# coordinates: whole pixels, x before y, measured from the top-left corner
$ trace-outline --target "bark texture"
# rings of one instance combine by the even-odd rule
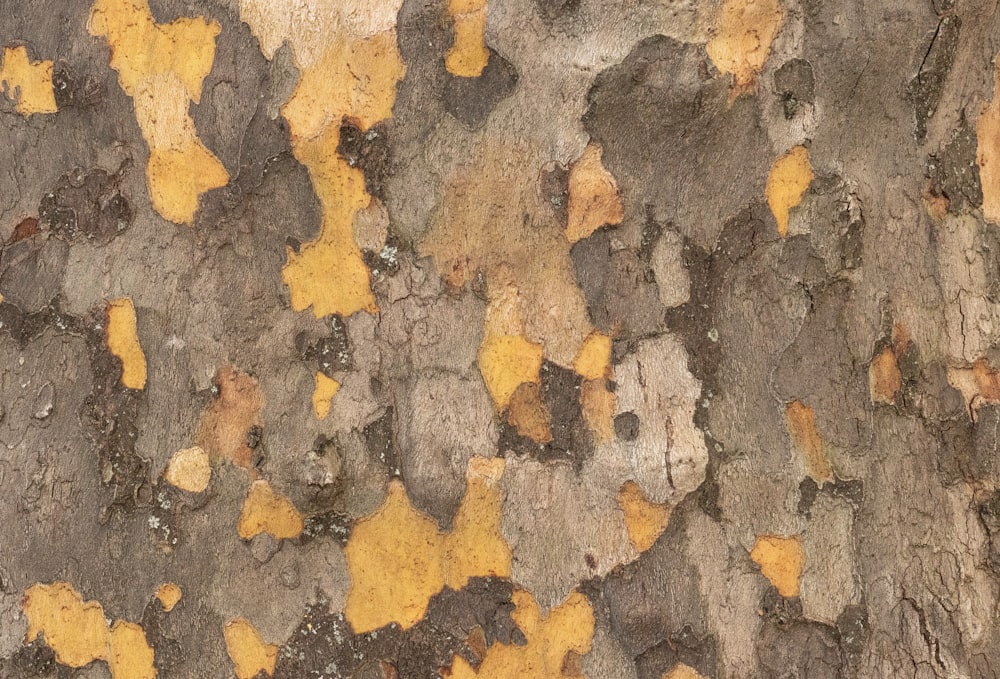
[[[0,477],[0,677],[561,678],[591,679],[989,677],[1000,676],[1000,140],[1000,15],[994,2],[969,0],[0,0]]]

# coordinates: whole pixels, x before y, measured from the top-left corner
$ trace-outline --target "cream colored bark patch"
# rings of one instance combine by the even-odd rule
[[[277,657],[278,646],[264,642],[255,628],[246,619],[238,618],[227,623],[223,630],[227,651],[233,663],[236,675],[240,679],[253,679],[262,671],[269,675],[273,675]]]
[[[630,541],[639,552],[645,551],[652,546],[667,527],[672,510],[671,505],[653,503],[648,500],[638,485],[632,481],[624,483],[619,492],[617,498],[618,504],[623,513],[626,527]]]
[[[110,302],[107,309],[106,343],[110,352],[121,360],[123,368],[121,383],[127,388],[140,390],[145,388],[147,376],[146,359],[138,338],[135,308],[130,298],[122,298]]]
[[[94,601],[84,602],[82,596],[67,582],[57,582],[50,585],[35,584],[25,592],[22,607],[29,623],[25,643],[29,643],[42,634],[60,664],[79,668],[97,660],[107,661],[113,679],[154,679],[157,674],[154,663],[154,652],[147,642],[144,630],[140,625],[119,620],[110,629],[101,605]]]
[[[238,524],[238,533],[242,539],[249,540],[261,533],[268,533],[277,539],[289,539],[299,537],[304,527],[304,521],[301,515],[291,501],[273,489],[267,480],[257,480],[251,484],[244,502]]]
[[[720,72],[733,75],[737,87],[753,86],[757,75],[763,67],[770,52],[771,44],[785,19],[785,10],[779,0],[725,0],[717,16],[713,36],[706,45],[706,50],[713,63]]]
[[[705,679],[705,677],[693,668],[683,663],[677,663],[671,670],[663,675],[661,679]]]
[[[454,24],[454,42],[445,59],[445,66],[449,73],[462,77],[480,77],[488,62],[489,52],[485,43],[485,34],[487,14],[487,0],[449,0],[448,9]]]
[[[620,224],[624,216],[623,206],[620,200],[618,185],[613,175],[605,169],[602,163],[602,149],[600,145],[592,142],[585,149],[581,157],[571,165],[568,182],[568,196],[566,237],[571,244],[591,235],[595,231],[603,226]]]
[[[9,99],[15,103],[15,110],[22,115],[29,116],[36,113],[53,113],[58,110],[54,94],[52,79],[53,69],[53,61],[33,61],[29,58],[26,46],[4,48],[0,73],[0,87]]]
[[[977,157],[983,196],[982,206],[984,218],[994,223],[1000,224],[1000,59],[995,66],[994,83],[994,95],[992,100],[983,106],[976,124],[977,136]]]
[[[798,597],[801,574],[805,563],[801,540],[798,536],[789,537],[775,536],[759,536],[750,555],[752,560],[759,565],[762,573],[775,587],[782,597]]]
[[[211,466],[209,456],[202,448],[196,446],[175,452],[168,464],[164,477],[167,482],[176,487],[191,493],[201,493],[207,489],[211,476]]]
[[[488,459],[476,457],[470,460],[467,472],[467,488],[449,533],[441,533],[435,521],[413,508],[400,481],[391,482],[387,499],[380,509],[354,526],[345,551],[352,584],[347,596],[345,616],[356,633],[368,632],[393,622],[407,630],[424,617],[430,598],[447,586],[455,590],[465,586],[471,577],[480,576],[510,577],[512,554],[500,532],[500,521],[502,497],[498,482],[503,471],[504,461],[498,458]]]
[[[215,52],[215,40],[221,29],[218,23],[200,18],[180,18],[168,24],[156,24],[146,0],[95,0],[90,13],[88,28],[91,34],[105,38],[111,49],[111,67],[119,73],[119,85],[133,100],[137,121],[150,150],[146,173],[151,200],[156,211],[165,218],[176,223],[192,223],[200,196],[211,189],[225,186],[230,176],[219,161],[200,141],[188,111],[189,102],[199,103],[203,81],[211,69]]]
[[[322,420],[329,414],[332,400],[340,388],[340,383],[320,372],[315,373],[315,384],[312,402],[314,414],[316,418]]]
[[[803,146],[796,146],[775,161],[768,176],[765,190],[767,202],[777,222],[779,235],[783,238],[788,234],[790,210],[801,202],[802,197],[815,177],[810,164],[808,150]]]
[[[793,450],[798,453],[804,462],[808,473],[818,485],[834,481],[833,472],[827,459],[823,444],[816,426],[815,412],[812,408],[799,401],[792,401],[786,405],[785,416],[786,425],[791,441]]]
[[[530,593],[516,589],[512,597],[516,607],[511,617],[525,635],[526,643],[521,646],[496,643],[490,647],[478,670],[474,670],[463,658],[455,655],[451,675],[453,679],[471,679],[477,677],[485,679],[521,679],[529,676],[535,679],[560,679],[571,676],[580,676],[570,658],[588,653],[591,648],[595,624],[593,611],[586,597],[577,592],[572,593],[562,604],[552,609],[546,617],[542,616],[538,605]]]

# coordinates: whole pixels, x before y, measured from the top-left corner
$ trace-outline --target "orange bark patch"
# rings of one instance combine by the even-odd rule
[[[340,387],[340,383],[321,372],[317,372],[315,376],[315,386],[312,401],[314,413],[316,418],[322,420],[328,415],[331,406],[331,402]]]
[[[299,537],[304,527],[304,520],[291,501],[274,490],[266,480],[257,480],[252,483],[245,498],[238,524],[238,533],[242,539],[249,540],[261,533],[268,533],[277,539],[289,539]]]
[[[752,560],[759,565],[762,573],[775,587],[782,597],[798,597],[800,579],[804,564],[804,551],[799,537],[759,536],[750,555]]]
[[[651,547],[667,527],[672,510],[668,504],[658,504],[650,502],[637,484],[632,481],[627,481],[618,492],[617,502],[624,514],[624,519],[630,542],[640,552],[645,551]]]
[[[581,347],[574,362],[574,370],[586,380],[597,380],[607,378],[611,365],[612,341],[610,337],[596,331],[588,335]]]
[[[227,651],[234,665],[235,672],[238,679],[254,679],[260,672],[264,672],[268,675],[273,675],[277,657],[278,645],[264,643],[257,631],[249,622],[242,618],[237,618],[227,623],[223,630]]]
[[[450,74],[462,77],[479,77],[489,61],[489,52],[485,43],[485,33],[487,14],[487,0],[449,0],[448,11],[454,21],[454,42],[445,59],[446,68]]]
[[[540,384],[526,382],[519,385],[510,399],[508,406],[508,422],[516,428],[519,435],[531,439],[537,443],[544,444],[551,442],[552,438],[550,415],[542,400]]]
[[[154,664],[154,653],[147,641],[142,626],[118,620],[110,630],[102,606],[96,601],[84,602],[82,596],[67,582],[57,582],[50,585],[36,584],[26,590],[21,606],[28,620],[28,629],[24,643],[29,643],[42,634],[60,664],[78,668],[97,660],[107,661],[113,679],[154,679],[157,673]]]
[[[872,361],[869,368],[869,378],[871,401],[891,404],[895,401],[895,397],[902,385],[902,377],[898,367],[896,355],[891,347],[885,347]]]
[[[160,602],[165,612],[170,612],[182,598],[182,592],[179,586],[173,583],[163,583],[157,590],[156,597]]]
[[[176,487],[191,493],[201,493],[207,489],[211,476],[211,468],[209,456],[202,448],[196,446],[175,452],[169,462],[164,476],[164,480]]]
[[[453,679],[471,679],[478,677],[493,679],[520,679],[527,676],[536,679],[559,679],[570,676],[578,676],[575,662],[567,659],[588,653],[591,647],[595,623],[592,609],[586,597],[577,592],[572,593],[562,604],[554,608],[544,618],[531,593],[516,589],[512,597],[516,607],[511,616],[525,636],[526,643],[520,646],[497,643],[490,647],[478,670],[474,670],[462,657],[455,656],[451,670]]]
[[[133,101],[138,124],[150,150],[146,173],[152,204],[159,214],[176,223],[192,223],[201,193],[226,185],[229,176],[222,164],[200,141],[188,111],[190,102],[199,103],[203,81],[211,69],[215,52],[215,40],[221,29],[218,23],[200,18],[180,18],[168,24],[156,24],[146,0],[94,0],[87,27],[91,34],[105,38],[111,49],[111,67],[119,73],[119,85]]]
[[[451,532],[441,533],[436,522],[412,507],[400,481],[390,482],[388,498],[380,509],[354,526],[345,551],[352,584],[347,596],[345,615],[355,632],[363,633],[396,621],[404,629],[414,626],[424,615],[430,598],[447,586],[457,590],[466,585],[470,577],[481,576],[510,577],[512,554],[500,531],[501,495],[498,484],[504,465],[503,459],[472,458],[467,473],[467,489],[456,515]]]
[[[617,408],[617,399],[615,393],[608,389],[608,380],[602,378],[595,380],[582,380],[580,391],[580,400],[583,417],[598,443],[607,443],[614,437],[614,419]]]
[[[979,168],[983,197],[982,207],[984,216],[987,220],[1000,224],[1000,95],[1000,60],[995,67],[994,92],[993,100],[984,105],[977,120],[977,163]]]
[[[763,67],[769,54],[771,45],[785,18],[785,11],[779,0],[725,0],[717,17],[714,34],[706,46],[706,51],[719,72],[732,74],[738,89],[754,85],[757,75]]]
[[[971,368],[964,368],[948,367],[948,381],[955,388],[961,392],[966,403],[970,417],[974,422],[977,417],[977,411],[982,405],[1000,403],[1000,372],[993,369],[986,358],[980,358],[975,361]]]
[[[617,183],[613,175],[605,169],[602,163],[602,149],[600,145],[592,142],[585,149],[582,155],[570,167],[568,183],[568,196],[566,237],[571,244],[587,237],[602,226],[620,224],[624,216]]]
[[[110,302],[107,309],[107,320],[105,336],[109,351],[121,360],[123,368],[121,382],[126,388],[139,390],[144,389],[147,377],[147,369],[145,356],[138,339],[135,309],[131,298],[122,298]]]
[[[824,446],[816,426],[815,412],[812,408],[799,401],[792,401],[786,405],[785,417],[786,421],[786,426],[790,436],[793,448],[805,461],[807,470],[810,476],[820,485],[834,480],[833,473],[825,453]]]
[[[30,61],[26,46],[5,48],[0,69],[0,87],[9,99],[15,103],[15,110],[26,117],[36,113],[53,113],[58,110],[54,95],[52,79],[53,61]]]
[[[814,176],[809,160],[808,150],[802,146],[795,146],[787,153],[776,160],[773,164],[766,182],[765,193],[768,204],[777,222],[779,235],[783,238],[787,236],[789,225],[789,213],[792,208],[800,204],[803,195],[813,180]]]
[[[242,467],[249,469],[252,465],[253,451],[248,442],[248,434],[252,427],[261,427],[261,410],[263,406],[263,396],[255,378],[242,372],[231,366],[224,366],[217,371],[214,383],[218,393],[202,414],[195,437],[196,444],[207,452],[213,462],[227,459]]]

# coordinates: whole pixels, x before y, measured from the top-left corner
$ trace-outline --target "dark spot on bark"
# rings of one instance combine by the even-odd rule
[[[634,412],[625,412],[616,416],[614,420],[614,427],[617,438],[624,441],[633,441],[638,438],[640,430],[640,419]]]
[[[587,565],[591,570],[597,569],[597,562],[595,558],[592,554],[588,552],[589,553],[585,553],[584,558]]]
[[[178,641],[168,636],[164,627],[164,623],[168,614],[164,609],[161,601],[155,595],[145,606],[139,623],[143,628],[147,642],[154,651],[154,664],[159,676],[170,676],[174,669],[182,659],[182,648]]]
[[[304,522],[304,528],[299,542],[304,545],[320,537],[328,536],[342,546],[346,546],[351,533],[352,522],[350,517],[343,513],[331,510],[323,513],[307,517]]]
[[[552,442],[539,444],[529,438],[520,436],[504,415],[501,419],[498,451],[502,455],[507,451],[531,456],[541,461],[560,460],[571,460],[577,470],[593,454],[594,444],[593,435],[584,420],[580,400],[580,388],[581,378],[574,371],[566,369],[548,361],[544,361],[541,370],[541,394],[543,403],[549,413],[552,436]]]
[[[39,635],[37,639],[20,647],[11,655],[4,659],[0,659],[0,679],[70,679],[76,672],[71,668],[56,662],[54,653],[44,641],[44,635]]]
[[[362,258],[371,273],[373,281],[372,286],[376,285],[388,277],[396,276],[400,267],[399,258],[404,246],[398,239],[390,233],[383,248],[377,252],[366,249],[362,251]]]
[[[764,596],[760,611],[763,621],[757,642],[758,659],[770,676],[782,678],[840,679],[845,661],[842,657],[839,632],[832,626],[805,620],[802,616],[802,607],[798,598],[787,599],[781,596],[770,586]]]
[[[908,94],[914,107],[915,121],[915,135],[917,140],[922,143],[926,136],[928,120],[934,115],[944,88],[945,81],[953,63],[958,44],[961,21],[957,16],[949,15],[941,18],[922,57],[917,74],[908,84]]]
[[[994,574],[1000,576],[1000,492],[994,492],[989,498],[979,504],[978,509],[978,515],[989,537],[989,547],[987,557],[987,564]]]
[[[580,0],[536,0],[541,16],[550,22],[554,21],[569,14],[573,14],[577,12],[581,4]]]
[[[513,92],[518,82],[518,74],[513,65],[490,48],[488,62],[479,77],[471,78],[457,76],[445,72],[442,99],[445,110],[468,129],[477,129],[482,126],[495,106]]]
[[[959,126],[952,131],[950,138],[939,153],[929,155],[926,172],[930,182],[931,195],[944,196],[948,201],[948,212],[959,215],[967,205],[976,208],[982,206],[983,197],[978,164],[976,162],[978,142],[974,127],[969,124],[963,112]]]
[[[392,475],[398,476],[401,465],[400,454],[397,446],[396,435],[395,414],[394,407],[388,406],[380,417],[364,427],[362,434],[370,455],[386,466]]]
[[[350,166],[359,168],[364,174],[366,191],[381,200],[385,199],[384,185],[388,177],[390,149],[385,128],[387,123],[379,123],[366,130],[362,130],[356,125],[350,122],[345,122],[341,125],[338,152]]]
[[[539,191],[545,204],[551,207],[558,219],[560,225],[564,228],[568,218],[568,184],[569,172],[568,168],[561,164],[554,161],[545,165],[539,173]]]
[[[297,350],[305,361],[316,361],[316,369],[331,379],[335,378],[335,373],[353,370],[353,360],[346,326],[339,315],[329,316],[330,334],[310,343],[305,332],[299,334],[295,340]]]
[[[660,300],[653,273],[649,265],[641,259],[633,249],[612,250],[609,229],[603,228],[573,245],[570,252],[577,280],[586,300],[588,313],[593,324],[603,332],[616,335],[620,340],[647,337],[662,331],[664,308]]]
[[[862,480],[855,479],[845,480],[837,478],[832,482],[825,482],[821,488],[812,477],[806,477],[799,485],[800,498],[798,504],[798,512],[806,516],[810,516],[811,508],[820,493],[845,500],[856,510],[860,507],[864,499],[864,488]]]
[[[369,633],[355,635],[341,613],[328,613],[329,602],[321,596],[317,602],[307,607],[301,624],[279,651],[273,679],[299,679],[303,677],[347,677],[370,676],[366,672],[380,669],[383,663],[389,664],[401,679],[438,679],[441,667],[450,666],[455,655],[462,657],[474,667],[480,666],[483,649],[498,643],[525,643],[524,637],[511,618],[513,585],[508,581],[492,578],[474,578],[461,590],[445,589],[431,599],[425,617],[409,630],[403,631],[395,623]]]
[[[26,310],[35,310],[43,307],[53,298],[61,293],[69,254],[69,247],[66,243],[50,240],[43,235],[39,235],[16,241],[0,248],[0,283],[5,299]]]
[[[716,677],[717,657],[717,644],[714,636],[708,635],[701,637],[695,634],[690,625],[686,625],[677,632],[639,655],[636,659],[637,675],[639,679],[662,679],[677,663],[682,663],[694,669],[707,678]]]
[[[638,258],[643,262],[648,265],[652,256],[653,251],[664,232],[671,225],[665,225],[655,220],[652,215],[651,210],[647,210],[646,220],[645,220],[641,234],[639,247],[637,253]]]
[[[248,431],[246,438],[248,447],[255,450],[260,444],[263,438],[263,428],[257,425],[252,425]]]
[[[795,58],[785,62],[774,74],[774,90],[778,95],[782,102],[785,118],[789,120],[793,119],[802,104],[812,104],[814,100],[815,81],[811,64],[807,60]]]
[[[92,105],[102,98],[104,93],[103,84],[90,74],[82,75],[77,73],[67,62],[61,60],[54,63],[52,78],[53,88],[56,104],[60,110],[76,106],[84,107]]]
[[[32,217],[27,217],[18,223],[7,242],[7,245],[29,238],[39,233],[39,224],[38,220]]]
[[[848,605],[839,615],[836,622],[836,627],[840,637],[840,645],[846,662],[849,667],[854,667],[858,666],[867,647],[870,634],[870,626],[866,607],[859,605]]]
[[[77,169],[61,177],[56,187],[43,196],[39,208],[39,216],[42,227],[60,239],[71,242],[84,238],[101,246],[108,243],[130,227],[133,219],[133,211],[129,200],[120,192],[119,185],[131,166],[131,160],[125,160],[114,174],[100,168],[88,170]]]

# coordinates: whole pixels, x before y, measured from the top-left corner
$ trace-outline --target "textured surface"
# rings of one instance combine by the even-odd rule
[[[589,679],[995,677],[1000,673],[1000,234],[1000,17],[986,0],[37,0],[0,3],[0,311],[0,678],[283,678],[584,677]]]

